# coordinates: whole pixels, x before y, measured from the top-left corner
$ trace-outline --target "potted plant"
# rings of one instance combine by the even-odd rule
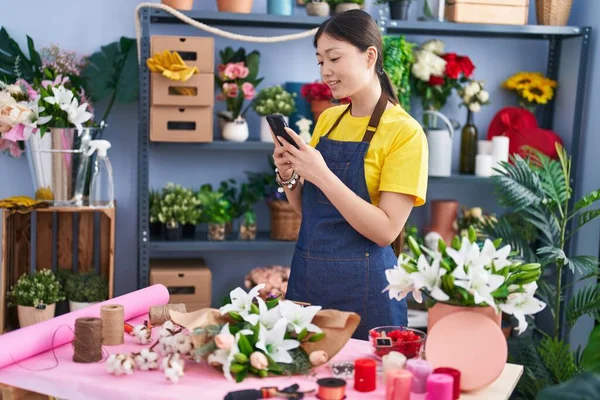
[[[306,0],[306,9],[307,15],[325,17],[330,15],[330,8],[329,3],[325,0]]]
[[[232,218],[229,209],[230,211],[231,204],[226,200],[221,192],[213,190],[211,184],[204,184],[197,193],[197,197],[201,205],[202,215],[202,220],[208,224],[208,240],[223,241],[226,237],[226,224],[231,221]]]
[[[106,279],[93,272],[88,273],[78,273],[70,275],[66,282],[64,290],[66,297],[69,301],[70,311],[75,311],[106,300],[108,299],[108,283]]]
[[[252,10],[253,0],[217,0],[217,7],[220,12],[245,13],[250,13]]]
[[[390,12],[390,18],[393,20],[407,20],[409,15],[410,8],[412,4],[415,0],[376,0],[375,4],[388,4]]]
[[[289,117],[296,109],[295,98],[297,93],[290,93],[284,89],[281,85],[275,85],[261,90],[253,102],[253,108],[261,118],[260,140],[264,142],[273,142],[271,131],[270,127],[265,117],[268,115],[279,114],[283,115],[287,123],[289,123]]]
[[[151,237],[159,237],[162,233],[162,224],[159,218],[161,204],[162,198],[160,191],[151,189],[149,192],[149,209],[150,229],[150,233]]]
[[[8,306],[16,305],[20,327],[24,327],[53,318],[55,314],[56,303],[64,299],[60,283],[54,274],[51,269],[43,269],[32,274],[23,274],[7,294]]]
[[[243,109],[244,101],[254,99],[256,88],[264,78],[257,78],[260,57],[260,53],[256,50],[246,54],[244,47],[234,51],[230,46],[220,52],[221,62],[215,75],[216,86],[221,92],[216,99],[226,102],[226,111],[217,113],[219,117],[223,122],[221,129],[224,140],[240,142],[246,141],[249,135],[248,126],[244,116],[249,106]]]
[[[333,101],[333,96],[331,90],[327,84],[323,82],[315,81],[315,82],[304,84],[301,88],[301,96],[305,98],[310,104],[314,122],[316,123],[321,113],[326,109],[335,105]],[[349,102],[348,98],[340,101],[343,102]]]
[[[330,6],[331,10],[334,10],[336,14],[355,9],[361,9],[364,4],[364,0],[327,0]]]
[[[239,237],[240,240],[255,240],[257,235],[256,214],[254,210],[254,206],[258,200],[262,197],[262,191],[250,183],[243,183],[240,189],[239,204],[242,215],[242,222],[240,226]]]
[[[190,189],[184,188],[180,185],[169,182],[163,190],[163,195],[158,216],[160,221],[164,224],[165,232],[165,236],[167,240],[179,240],[183,237],[184,227],[186,225],[191,226],[194,231],[199,215],[199,201]]]

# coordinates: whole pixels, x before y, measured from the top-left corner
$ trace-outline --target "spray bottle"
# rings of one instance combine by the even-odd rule
[[[93,173],[90,190],[90,207],[99,208],[109,208],[114,207],[114,185],[112,167],[107,155],[107,151],[112,145],[106,140],[92,140],[89,144],[88,158],[97,150],[97,156],[94,165]]]
[[[73,200],[77,206],[83,206],[84,192],[85,191],[86,179],[88,175],[88,171],[91,158],[88,154],[89,148],[89,143],[91,140],[91,136],[87,130],[86,131],[81,140],[80,152],[81,151],[79,167],[77,173],[74,196]]]

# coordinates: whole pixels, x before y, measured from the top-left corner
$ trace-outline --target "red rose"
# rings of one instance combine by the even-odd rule
[[[458,57],[457,61],[463,73],[466,77],[470,77],[472,74],[475,68],[474,64],[472,62],[469,57],[465,56],[461,57]]]
[[[449,78],[454,79],[458,79],[459,76],[462,71],[462,69],[458,62],[447,62],[446,67],[446,74]]]
[[[432,75],[431,75],[428,83],[432,86],[439,86],[444,84],[444,78]]]
[[[453,62],[457,60],[457,56],[456,53],[448,53],[441,56],[445,61],[449,62]]]

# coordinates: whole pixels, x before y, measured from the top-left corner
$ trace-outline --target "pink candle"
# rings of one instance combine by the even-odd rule
[[[432,365],[428,361],[421,359],[408,359],[406,365],[406,369],[410,371],[413,375],[412,388],[412,393],[425,393],[427,389],[427,379],[431,374],[433,369]]]
[[[386,382],[386,400],[410,400],[411,389],[413,377],[412,373],[407,370],[390,370],[385,374]]]
[[[453,400],[453,393],[454,379],[450,375],[438,373],[432,373],[427,379],[427,400]]]

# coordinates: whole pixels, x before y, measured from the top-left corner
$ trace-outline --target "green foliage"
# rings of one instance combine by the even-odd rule
[[[589,337],[588,343],[583,351],[582,362],[581,364],[584,370],[588,372],[592,372],[596,374],[600,374],[600,325],[596,325]]]
[[[593,316],[597,315],[597,312],[600,307],[600,286],[593,284],[585,287],[577,291],[570,300],[565,310],[568,327],[570,329],[572,328],[580,317],[584,315],[589,315]]]
[[[115,100],[121,103],[131,103],[138,100],[139,94],[139,69],[138,65],[136,39],[121,37],[120,40],[101,47],[101,50],[94,53],[89,57],[89,63],[82,73],[86,90],[91,96],[92,102],[96,103],[109,98],[109,102],[101,121],[106,121],[114,104]]]
[[[152,189],[149,192],[149,211],[150,223],[159,222],[159,215],[160,213],[162,196],[160,191]]]
[[[43,80],[41,58],[36,49],[32,37],[26,36],[27,40],[29,59],[20,48],[16,41],[12,39],[4,27],[0,29],[0,80],[9,83],[13,82],[20,78],[24,79],[30,83],[37,79],[39,81]]]
[[[578,367],[575,363],[575,359],[573,354],[570,350],[570,346],[565,342],[556,338],[543,338],[538,346],[538,351],[546,367],[550,373],[554,383],[558,383],[566,381],[575,375],[578,371]]]
[[[383,53],[383,66],[390,79],[395,90],[401,105],[406,111],[410,111],[411,105],[411,88],[410,81],[411,67],[415,60],[413,52],[414,44],[407,41],[404,36],[386,36],[383,37],[384,50]]]
[[[264,89],[259,92],[252,104],[253,109],[256,111],[258,115],[263,116],[274,114],[280,114],[286,116],[290,116],[296,109],[295,98],[297,93],[290,93],[284,89],[281,85],[276,85]]]
[[[600,375],[586,372],[578,375],[572,379],[557,386],[547,387],[540,391],[536,399],[537,400],[571,400],[575,399],[580,400],[594,400],[598,398],[598,393],[600,393]]]
[[[213,190],[211,184],[206,184],[201,187],[196,196],[201,208],[203,222],[212,223],[226,223],[232,220],[230,210],[231,205],[227,199],[225,199],[222,192]]]
[[[73,274],[67,279],[64,290],[67,298],[69,300],[77,302],[100,302],[108,299],[108,283],[106,279],[92,272],[88,273]]]
[[[19,278],[17,282],[10,290],[7,295],[8,302],[8,306],[17,305],[32,307],[36,307],[44,305],[49,305],[65,299],[62,292],[62,288],[60,283],[54,274],[50,269],[43,269],[30,275],[24,274]]]
[[[201,217],[200,200],[196,197],[191,189],[185,188],[180,185],[169,182],[163,189],[160,204],[159,211],[157,216],[159,221],[172,228],[179,226],[181,224],[191,224],[195,225],[199,223]]]

